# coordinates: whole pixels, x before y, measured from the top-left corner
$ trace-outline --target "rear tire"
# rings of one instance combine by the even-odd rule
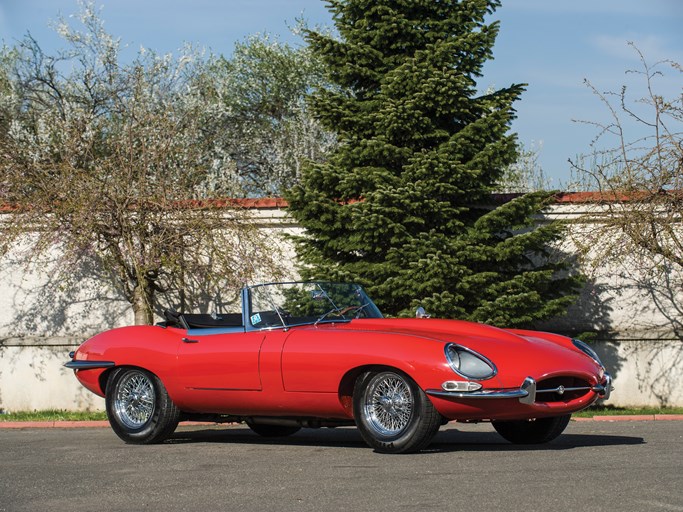
[[[180,417],[180,412],[170,398],[160,379],[152,373],[142,369],[121,367],[114,370],[109,376],[106,388],[106,412],[113,431],[124,441],[131,444],[147,444],[160,443],[169,437],[176,430]]]
[[[380,453],[408,453],[420,451],[430,443],[442,423],[442,417],[435,409],[427,396],[411,378],[396,369],[378,372],[369,372],[361,375],[356,382],[353,399],[355,422],[365,442]]]
[[[514,444],[540,444],[549,442],[558,437],[565,429],[570,421],[571,415],[562,416],[547,418],[541,418],[533,420],[509,421],[493,421],[492,424],[496,431],[506,440]]]

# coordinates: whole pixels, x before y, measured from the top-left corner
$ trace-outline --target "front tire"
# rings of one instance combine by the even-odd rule
[[[565,429],[570,421],[571,415],[569,415],[531,420],[511,421],[493,421],[492,424],[496,431],[505,439],[514,444],[540,444],[549,442],[558,437]]]
[[[116,368],[109,376],[106,389],[106,411],[112,429],[121,439],[130,444],[147,444],[160,443],[166,439],[176,430],[180,417],[180,412],[170,398],[160,379],[148,371],[136,368],[124,368]]]
[[[442,423],[441,415],[436,411],[427,396],[411,378],[399,371],[388,370],[379,372],[369,372],[360,376],[356,382],[353,399],[355,422],[365,442],[380,453],[408,453],[420,451],[430,443]]]

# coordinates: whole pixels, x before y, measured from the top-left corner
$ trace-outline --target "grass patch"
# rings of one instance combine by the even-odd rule
[[[46,422],[59,421],[92,421],[107,420],[106,413],[97,411],[76,412],[72,411],[56,410],[46,410],[44,411],[26,411],[10,412],[0,411],[0,422],[44,421]]]
[[[683,414],[683,407],[672,407],[668,408],[650,407],[637,408],[633,407],[618,407],[607,405],[594,405],[578,413],[573,413],[573,417],[613,416],[624,415],[638,415]]]

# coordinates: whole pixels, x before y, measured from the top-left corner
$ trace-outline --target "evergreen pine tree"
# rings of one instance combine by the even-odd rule
[[[327,0],[340,38],[311,31],[306,36],[313,50],[327,65],[333,87],[314,92],[310,101],[325,127],[337,133],[340,144],[327,163],[311,165],[304,173],[302,182],[287,193],[291,214],[308,232],[297,241],[303,277],[363,283],[385,314],[407,316],[421,303],[433,316],[467,319],[508,326],[525,326],[563,312],[574,299],[579,278],[568,276],[562,264],[552,263],[550,246],[561,237],[561,227],[555,224],[537,226],[533,218],[545,205],[549,195],[535,192],[501,205],[492,204],[490,193],[506,167],[516,159],[516,135],[508,133],[515,112],[511,104],[524,92],[522,84],[479,95],[476,84],[486,60],[490,59],[499,24],[484,21],[501,3],[496,0]]]

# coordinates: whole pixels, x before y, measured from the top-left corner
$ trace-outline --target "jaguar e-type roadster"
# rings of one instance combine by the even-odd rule
[[[244,288],[241,293],[241,311],[232,313],[184,314],[166,310],[165,321],[154,326],[134,326],[108,330],[87,340],[72,354],[65,366],[72,369],[82,385],[105,399],[108,418],[114,432],[127,443],[159,443],[172,435],[180,420],[244,422],[257,434],[270,437],[291,435],[303,427],[311,428],[356,425],[365,442],[379,452],[394,453],[416,452],[427,446],[441,426],[450,421],[490,421],[497,432],[511,443],[546,443],[562,433],[572,414],[610,395],[611,379],[596,353],[582,341],[544,332],[504,329],[462,321],[427,318],[421,307],[414,319],[386,319],[359,285],[318,282],[265,284]]]

